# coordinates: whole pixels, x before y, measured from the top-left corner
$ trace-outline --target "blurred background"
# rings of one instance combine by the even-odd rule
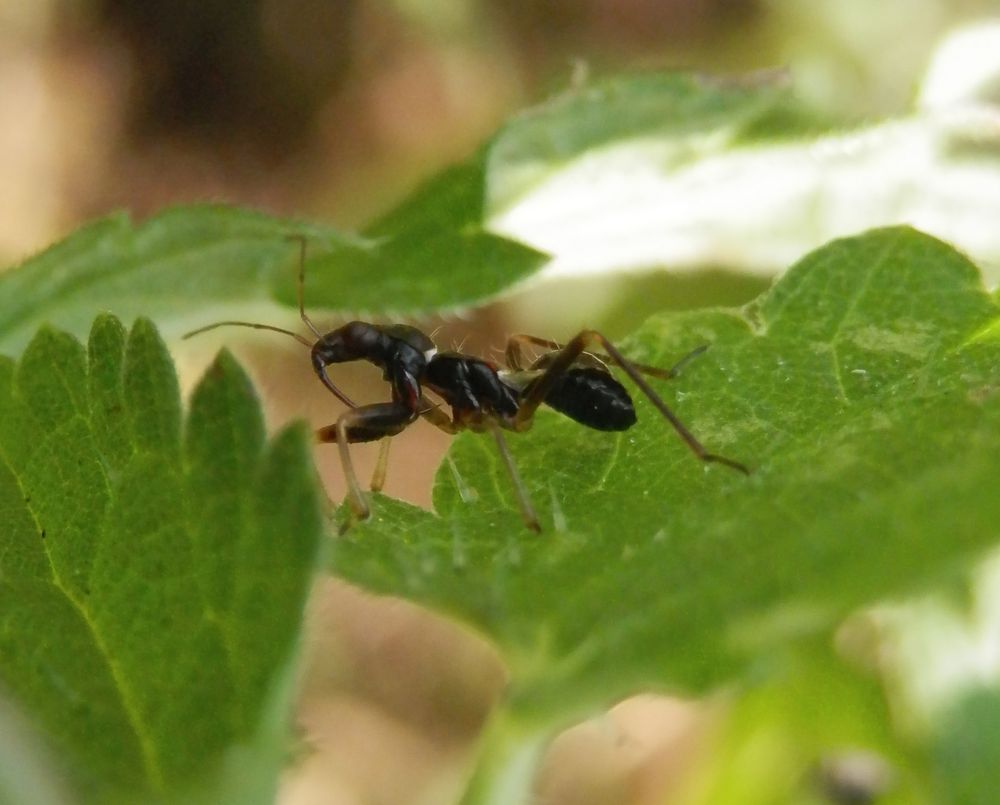
[[[147,4],[126,0],[0,0],[0,264],[11,264],[69,232],[82,221],[123,207],[139,218],[172,203],[209,200],[251,205],[273,212],[320,219],[348,229],[363,225],[405,195],[421,178],[473,151],[511,113],[588,74],[667,67],[734,72],[778,65],[792,68],[797,91],[812,103],[846,121],[905,112],[935,42],[952,26],[1000,11],[996,0],[888,0],[875,4],[855,0],[821,3],[795,0],[194,0]]]

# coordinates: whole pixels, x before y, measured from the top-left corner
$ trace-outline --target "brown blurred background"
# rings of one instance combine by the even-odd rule
[[[794,0],[181,0],[165,3],[124,0],[0,0],[0,265],[6,265],[60,237],[84,220],[121,207],[141,217],[170,203],[209,200],[253,205],[274,212],[314,217],[349,229],[363,224],[404,195],[421,177],[468,154],[514,110],[566,85],[574,74],[665,67],[734,71],[777,65],[792,65],[798,88],[816,102],[849,116],[904,110],[934,40],[955,22],[990,12],[997,3],[978,0],[895,0],[874,4],[851,0],[826,5]]]

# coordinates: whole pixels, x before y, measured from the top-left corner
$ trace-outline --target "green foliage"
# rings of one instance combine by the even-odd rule
[[[801,261],[764,298],[744,311],[710,311],[653,318],[623,347],[637,361],[665,366],[699,343],[712,345],[664,394],[707,447],[751,464],[752,478],[697,462],[644,400],[638,400],[640,425],[623,435],[593,434],[554,414],[542,413],[530,435],[510,437],[515,457],[544,522],[538,538],[524,530],[512,499],[509,482],[489,440],[470,434],[457,439],[435,485],[436,516],[378,498],[376,516],[338,542],[332,559],[336,572],[372,588],[424,601],[475,622],[501,643],[513,665],[512,707],[558,714],[654,684],[702,691],[753,665],[785,639],[827,627],[851,607],[939,582],[996,542],[1000,503],[993,491],[1000,467],[1000,343],[978,335],[997,322],[998,306],[983,290],[975,267],[948,246],[910,229],[888,229],[833,243]]]
[[[2,545],[0,679],[61,751],[66,770],[89,800],[179,800],[195,785],[224,799],[234,782],[221,779],[227,756],[237,747],[268,746],[260,761],[271,772],[250,796],[246,790],[231,801],[267,801],[283,753],[270,710],[288,698],[285,676],[295,651],[303,604],[317,556],[321,526],[309,455],[301,427],[290,428],[265,445],[263,422],[249,381],[227,354],[221,354],[193,395],[189,417],[183,425],[177,383],[170,358],[151,323],[141,318],[127,335],[116,318],[105,316],[96,320],[87,350],[65,333],[43,328],[18,362],[0,362],[0,541]]]
[[[727,81],[680,73],[653,74],[613,78],[570,90],[520,115],[505,125],[490,143],[487,160],[488,207],[492,214],[503,210],[530,191],[533,186],[575,158],[622,142],[671,143],[675,146],[664,169],[696,161],[704,149],[717,150],[721,141],[735,142],[774,133],[774,128],[763,123],[776,109],[787,109],[790,95],[772,74],[742,81]]]
[[[305,294],[311,305],[355,312],[376,312],[390,318],[463,308],[495,295],[541,266],[546,256],[530,248],[483,230],[485,178],[479,158],[441,173],[365,233],[367,239],[352,246],[341,245],[309,263]],[[279,298],[292,305],[295,291],[289,273],[281,279]]]
[[[140,315],[175,321],[194,314],[205,305],[231,304],[244,306],[264,298],[273,272],[280,264],[292,272],[294,247],[284,239],[287,233],[301,231],[302,226],[241,210],[207,206],[167,211],[134,228],[123,213],[97,221],[17,267],[0,275],[0,351],[20,351],[41,324],[49,323],[81,337],[86,334],[96,314],[109,310],[125,320]],[[314,227],[307,233],[319,235]]]
[[[487,226],[571,163],[580,168],[565,187],[554,181],[528,229],[563,228],[572,237],[609,217],[638,227],[614,229],[601,256],[614,265],[621,245],[645,238],[644,256],[671,254],[668,228],[601,190],[622,185],[614,171],[638,162],[660,178],[706,157],[811,125],[781,87],[761,81],[726,83],[681,76],[643,76],[577,88],[509,122],[472,160],[440,175],[358,237],[240,210],[202,206],[171,210],[136,226],[120,215],[95,223],[0,277],[0,349],[21,358],[0,361],[0,683],[47,737],[60,765],[84,800],[241,802],[269,801],[282,758],[303,602],[317,558],[321,525],[304,433],[296,426],[266,444],[261,416],[246,377],[225,352],[212,365],[183,415],[171,360],[148,318],[126,333],[115,317],[151,316],[168,336],[229,316],[280,325],[296,321],[296,234],[308,238],[306,298],[309,307],[392,316],[459,309],[496,295],[538,269],[547,256],[489,232]],[[905,764],[877,685],[832,660],[829,631],[850,609],[956,580],[996,540],[1000,511],[1000,297],[984,293],[976,267],[949,246],[912,230],[894,227],[834,242],[802,259],[771,291],[746,308],[657,316],[620,346],[637,362],[666,366],[699,344],[712,346],[673,382],[653,384],[707,448],[751,465],[752,477],[697,462],[645,398],[636,399],[640,424],[624,434],[595,433],[545,410],[530,433],[509,440],[545,531],[528,533],[517,512],[509,480],[488,436],[460,435],[437,476],[434,514],[376,495],[373,516],[336,541],[328,567],[374,591],[403,595],[472,622],[496,641],[511,667],[510,697],[495,734],[509,746],[530,731],[535,752],[555,726],[632,691],[653,688],[703,692],[734,680],[764,682],[737,706],[705,801],[735,801],[746,788],[747,749],[762,731],[780,735],[775,763],[757,767],[762,802],[793,793],[833,742],[858,743]],[[972,718],[950,721],[930,753],[940,791],[956,795],[959,775],[974,793],[992,760],[993,699]],[[473,797],[501,797],[503,764],[485,762]],[[785,250],[800,243],[801,221],[789,218]],[[595,169],[589,158],[614,151],[615,158]],[[658,203],[677,190],[664,183]]]
[[[816,805],[862,800],[859,796],[833,795],[834,790],[844,792],[846,781],[869,783],[869,800],[885,805],[922,803],[926,782],[908,766],[908,757],[894,732],[886,698],[877,678],[863,674],[832,651],[828,642],[803,640],[792,646],[777,647],[768,660],[768,674],[759,674],[753,685],[746,685],[732,705],[712,753],[701,770],[697,796],[690,797],[689,805],[710,805],[714,803],[738,803],[745,805],[786,802]],[[844,774],[842,769],[858,766],[858,758],[870,772],[863,776]]]
[[[93,223],[18,267],[0,275],[0,351],[19,352],[39,326],[48,322],[82,338],[95,315],[108,311],[125,320],[142,314],[156,320],[169,337],[230,314],[244,318],[250,308],[275,321],[291,320],[296,298],[298,247],[288,236],[306,236],[309,246],[306,295],[310,307],[326,307],[346,313],[379,309],[411,313],[468,305],[494,294],[541,265],[542,254],[481,230],[479,223],[464,218],[459,226],[446,226],[458,208],[435,192],[432,199],[404,210],[366,237],[345,237],[330,229],[299,221],[274,219],[251,211],[215,206],[196,206],[169,210],[135,227],[121,214]],[[457,173],[448,190],[473,199],[483,187],[465,172]],[[454,260],[466,270],[450,273],[443,269]]]
[[[1000,766],[1000,693],[995,689],[984,688],[967,694],[953,709],[944,720],[933,749],[938,788],[943,800],[960,805],[988,805],[996,800],[998,773]]]

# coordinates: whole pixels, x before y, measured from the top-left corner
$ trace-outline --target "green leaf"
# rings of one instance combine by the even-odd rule
[[[864,673],[838,656],[828,641],[800,641],[767,657],[770,673],[766,679],[760,673],[735,696],[729,697],[721,725],[715,729],[712,749],[698,775],[698,794],[690,799],[691,805],[730,803],[750,805],[785,802],[817,804],[850,801],[897,803],[923,802],[921,794],[927,787],[923,767],[915,767],[913,753],[901,744],[900,736],[895,732],[881,680]]]
[[[291,221],[282,221],[249,211],[215,206],[171,209],[135,227],[123,213],[95,222],[0,277],[0,350],[19,352],[39,326],[46,322],[79,336],[85,335],[95,315],[106,310],[126,319],[141,315],[171,322],[175,331],[183,330],[202,310],[230,303],[243,306],[267,299],[267,288],[275,271],[294,272],[295,247],[284,238],[291,232],[333,238],[331,233]]]
[[[487,218],[489,230],[544,251],[552,257],[542,273],[544,280],[577,280],[586,287],[573,299],[578,321],[595,321],[611,299],[623,297],[622,274],[669,271],[672,278],[690,275],[697,305],[724,304],[742,289],[723,273],[710,285],[700,272],[722,270],[740,278],[777,276],[789,264],[833,238],[873,228],[919,220],[932,233],[974,257],[994,285],[1000,278],[1000,230],[992,224],[1000,213],[1000,164],[997,138],[985,134],[974,119],[955,120],[951,103],[929,105],[888,120],[848,126],[820,121],[779,74],[765,73],[730,79],[674,74],[631,75],[589,81],[511,119],[490,143],[486,157]],[[632,293],[635,307],[649,303],[645,287]],[[594,280],[611,276],[618,284],[595,290]],[[672,288],[665,284],[658,295],[665,299]],[[953,63],[947,73],[964,74]]]
[[[133,327],[126,344],[123,376],[125,409],[128,413],[132,439],[137,450],[166,453],[177,448],[179,442],[181,413],[177,380],[169,353],[164,349],[158,348],[159,335],[149,320],[140,318]]]
[[[902,227],[833,242],[800,261],[772,291],[744,311],[710,311],[653,318],[622,349],[637,362],[666,366],[700,343],[712,346],[660,392],[707,448],[751,465],[752,477],[697,462],[643,397],[636,400],[640,424],[624,434],[600,434],[543,410],[531,433],[508,440],[545,529],[539,537],[525,530],[514,504],[511,485],[489,439],[468,433],[456,439],[435,487],[436,516],[376,497],[375,515],[336,543],[332,564],[338,574],[376,590],[424,601],[480,625],[502,645],[512,665],[512,704],[517,710],[563,713],[657,684],[703,690],[744,670],[780,641],[825,629],[851,607],[941,582],[997,541],[1000,501],[994,492],[1000,464],[1000,345],[993,336],[999,312],[969,261],[940,241]]]
[[[123,414],[126,409],[123,384],[123,364],[125,349],[126,332],[118,319],[108,315],[102,315],[95,320],[89,341],[87,382],[92,429],[102,455],[115,472],[120,471],[131,453],[130,423]]]
[[[936,788],[943,801],[960,805],[987,805],[996,799],[997,771],[1000,761],[1000,693],[995,689],[981,689],[966,695],[941,724],[941,732],[932,746]]]
[[[760,75],[756,80],[726,81],[706,76],[674,72],[614,77],[567,91],[520,114],[503,127],[490,144],[487,162],[488,211],[492,215],[501,214],[546,178],[583,154],[597,152],[604,147],[630,142],[658,143],[668,146],[661,168],[676,168],[718,148],[722,141],[734,142],[790,97],[787,87],[773,80],[774,76]]]
[[[192,791],[216,791],[204,801],[222,801],[234,791],[230,764],[239,751],[249,755],[241,776],[256,781],[231,801],[270,801],[283,754],[281,726],[273,714],[276,702],[287,704],[289,669],[294,658],[302,609],[316,560],[322,526],[308,447],[302,428],[287,429],[267,447],[259,406],[246,377],[228,354],[221,354],[195,392],[182,443],[180,398],[170,358],[152,323],[140,319],[127,336],[117,319],[106,316],[95,321],[88,350],[64,333],[44,329],[31,341],[19,363],[0,362],[0,681],[48,735],[84,799],[94,801],[186,801]]]
[[[287,241],[289,234],[308,238],[305,297],[308,308],[366,317],[400,318],[465,308],[492,298],[538,270],[549,260],[539,249],[522,244],[496,227],[496,215],[569,161],[618,142],[666,142],[672,165],[696,161],[707,143],[716,151],[721,141],[733,141],[788,97],[784,88],[766,82],[726,83],[676,74],[616,78],[563,94],[510,121],[474,158],[438,174],[360,236],[350,237],[325,227],[234,208],[200,205],[171,209],[135,226],[122,213],[94,223],[0,277],[0,350],[18,354],[38,327],[47,323],[81,337],[97,314],[107,311],[127,320],[140,315],[154,319],[168,338],[216,320],[238,318],[295,326],[297,246]]]
[[[547,259],[541,252],[484,230],[484,171],[480,157],[450,169],[432,178],[399,206],[365,232],[366,240],[352,245],[342,245],[309,261],[305,295],[311,305],[352,312],[369,319],[374,314],[395,318],[471,306],[496,295],[542,266]],[[294,304],[296,290],[290,274],[280,277],[275,292],[286,304]]]
[[[445,192],[439,203],[436,192],[366,238],[348,238],[328,228],[218,205],[174,208],[135,227],[121,214],[93,223],[16,268],[0,274],[0,349],[18,353],[41,323],[49,323],[81,337],[97,314],[110,311],[122,319],[142,315],[156,319],[171,338],[200,324],[231,316],[246,318],[250,309],[260,321],[295,322],[298,245],[287,240],[290,235],[306,236],[309,245],[307,302],[311,308],[327,307],[345,313],[361,310],[420,312],[467,305],[494,294],[536,269],[544,259],[538,252],[487,232],[466,217],[456,219]],[[462,175],[453,184],[463,192],[481,192]]]

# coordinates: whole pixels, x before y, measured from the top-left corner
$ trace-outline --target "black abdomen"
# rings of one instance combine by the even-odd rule
[[[610,373],[594,368],[578,368],[567,371],[546,396],[545,404],[585,426],[602,431],[623,431],[634,425],[637,420],[632,400],[624,387]]]

